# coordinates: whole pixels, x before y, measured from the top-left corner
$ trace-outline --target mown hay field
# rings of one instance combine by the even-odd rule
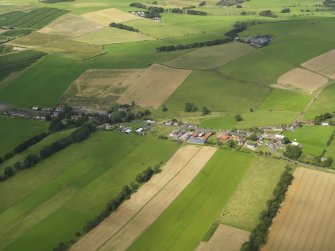
[[[208,47],[200,48],[176,58],[165,63],[167,65],[175,68],[198,69],[208,69],[215,68],[219,66],[223,65],[243,56],[250,52],[254,50],[254,48],[246,44],[235,42],[231,43],[220,45]]]
[[[60,242],[74,238],[76,233],[82,230],[87,221],[94,219],[105,207],[108,202],[118,195],[122,187],[135,180],[135,176],[146,168],[166,161],[172,156],[179,146],[175,142],[160,140],[153,137],[143,137],[132,135],[127,136],[113,132],[96,132],[82,143],[73,145],[43,161],[31,169],[24,170],[5,182],[0,183],[0,248],[4,250],[23,250],[28,246],[35,251],[50,250],[57,246]],[[43,239],[43,242],[36,241],[36,238]]]
[[[304,63],[301,65],[307,68],[320,73],[329,77],[330,78],[335,79],[335,50],[332,50],[328,52],[314,58]]]
[[[279,77],[277,83],[274,87],[301,91],[304,92],[311,94],[315,91],[328,83],[328,79],[325,77],[321,75],[311,71],[299,68],[295,68]]]
[[[66,14],[58,18],[48,25],[39,30],[37,32],[56,35],[77,36],[78,36],[103,28],[103,26],[85,18],[81,16],[72,14]]]
[[[194,250],[198,245],[220,212],[222,208],[234,192],[243,177],[248,169],[253,158],[253,154],[223,150],[218,150],[203,169],[191,183],[163,213],[130,247],[129,250]]]
[[[105,27],[105,28],[88,33],[76,38],[74,38],[75,41],[82,42],[90,44],[95,44],[100,45],[117,43],[121,43],[134,42],[148,40],[155,40],[155,38],[142,34],[138,32],[133,32],[116,28],[109,27]]]
[[[298,168],[294,174],[295,178],[292,185],[287,192],[285,201],[284,201],[279,213],[273,221],[269,234],[269,240],[262,250],[266,251],[295,250],[299,251],[316,250],[334,250],[335,246],[335,239],[332,237],[335,230],[335,225],[332,223],[335,216],[335,202],[332,197],[335,191],[335,178],[334,174],[327,173],[308,169]]]

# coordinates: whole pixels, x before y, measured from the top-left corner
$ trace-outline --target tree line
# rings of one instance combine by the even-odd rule
[[[315,125],[320,125],[321,123],[322,122],[323,122],[329,119],[333,118],[333,114],[328,112],[317,116],[315,116],[313,121]]]
[[[248,241],[242,245],[241,250],[244,251],[256,251],[260,250],[263,245],[267,243],[268,237],[268,230],[272,223],[272,221],[277,214],[282,202],[284,201],[286,193],[294,178],[292,174],[292,167],[287,166],[281,176],[279,182],[275,188],[273,192],[273,198],[268,201],[266,210],[262,211],[260,215],[260,219],[261,223],[260,223],[253,229],[251,233]]]
[[[105,219],[113,212],[126,200],[130,199],[131,195],[137,191],[140,185],[150,180],[154,174],[161,172],[161,167],[163,163],[161,162],[153,167],[149,167],[137,175],[136,176],[135,180],[128,185],[123,186],[119,194],[115,198],[108,202],[104,210],[97,216],[93,219],[87,222],[83,228],[83,232],[86,233],[90,231],[98,225]],[[74,239],[68,241],[59,243],[58,246],[53,249],[53,251],[63,251],[68,250],[71,245],[75,243]],[[78,232],[76,235],[78,238],[82,233]]]
[[[134,32],[139,32],[139,30],[133,27],[126,25],[125,25],[121,23],[116,23],[114,22],[110,24],[110,27],[114,27],[120,29],[122,29]]]
[[[13,166],[9,166],[5,168],[3,173],[0,177],[0,182],[2,182],[13,176],[18,172],[32,167],[34,166],[43,159],[45,159],[49,157],[53,154],[61,150],[74,143],[78,143],[88,138],[95,130],[96,126],[92,123],[86,123],[77,129],[68,136],[60,139],[47,146],[46,146],[41,149],[39,154],[30,154],[26,156],[22,162],[16,162]]]

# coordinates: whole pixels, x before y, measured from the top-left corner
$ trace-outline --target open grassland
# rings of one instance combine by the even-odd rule
[[[73,238],[76,232],[81,231],[86,222],[92,219],[104,209],[107,203],[117,195],[123,186],[134,180],[136,175],[146,168],[168,160],[178,148],[178,144],[169,141],[159,140],[153,137],[127,136],[118,133],[108,132],[97,132],[88,139],[82,143],[73,145],[43,161],[33,168],[21,172],[14,177],[0,184],[1,201],[0,206],[0,222],[1,236],[0,247],[4,250],[21,250],[28,246],[34,250],[49,250],[58,245],[59,242]],[[36,238],[43,239],[43,242],[37,242]]]
[[[82,42],[90,44],[95,44],[100,45],[116,43],[123,43],[139,41],[148,40],[154,40],[155,38],[136,32],[133,32],[116,28],[109,27],[105,27],[105,28],[95,31],[86,34],[81,36],[74,39],[75,41]]]
[[[47,128],[47,123],[39,121],[33,120],[17,119],[0,116],[0,137],[1,141],[0,148],[0,157],[12,150],[19,144],[31,137],[37,134],[44,132]]]
[[[332,50],[328,52],[314,58],[302,64],[302,66],[303,66],[314,71],[319,72],[324,75],[328,76],[330,78],[335,79],[335,62],[334,64],[335,58],[335,50]]]
[[[42,33],[58,35],[75,36],[79,36],[87,33],[90,32],[101,29],[103,26],[87,19],[81,16],[72,14],[65,14],[55,20],[47,26],[37,31],[41,33]]]
[[[287,89],[296,90],[309,93],[310,94],[328,83],[328,79],[325,77],[321,75],[311,71],[299,68],[295,68],[279,77],[277,84],[273,87]]]
[[[9,54],[5,55],[0,55],[0,81],[4,79],[6,77],[15,72],[20,71],[26,68],[37,61],[41,58],[47,54],[44,53],[31,50],[25,50],[27,51],[23,51]],[[0,94],[2,90],[2,88],[4,88],[0,85]],[[1,98],[1,94],[0,95],[0,99]]]
[[[17,39],[11,42],[11,44],[35,48],[42,51],[55,54],[59,54],[69,56],[76,57],[80,59],[85,59],[93,57],[104,53],[103,48],[98,45],[88,44],[71,40],[69,37],[65,36],[44,34],[42,33],[35,32],[25,36]]]
[[[113,22],[118,23],[125,22],[133,20],[142,19],[142,18],[136,15],[133,15],[115,8],[110,8],[112,9],[106,9],[94,12],[87,13],[82,15],[85,18],[102,25],[107,26],[111,23]]]
[[[273,89],[271,92],[264,101],[258,108],[258,110],[267,111],[297,111],[295,112],[303,111],[312,97],[309,95],[288,90]]]
[[[80,71],[75,67],[77,62],[76,60],[56,56],[48,55],[28,69],[8,84],[0,89],[0,99],[5,102],[20,106],[27,106],[27,107],[36,105],[44,107],[51,107],[57,104],[60,98],[68,87],[69,83],[75,80],[76,76],[80,74]],[[70,67],[72,71],[68,71]]]
[[[147,183],[142,186],[137,193],[132,196],[130,200],[126,202],[114,213],[100,225],[76,244],[72,250],[98,250],[125,250],[145,229],[149,227],[170,204],[185,188],[201,170],[216,151],[216,148],[206,147],[186,146],[177,151],[163,168],[162,172],[154,177]]]
[[[39,155],[41,149],[46,146],[51,144],[59,139],[60,139],[69,135],[75,129],[70,129],[72,130],[67,130],[51,134],[39,142],[33,145],[23,152],[21,153],[16,154],[11,158],[7,160],[0,164],[0,173],[2,174],[4,170],[7,166],[11,166],[13,167],[16,162],[20,162],[24,160],[24,158],[30,154],[34,154]],[[37,132],[34,134],[38,134],[43,132],[43,130],[39,131],[41,132]],[[23,141],[23,139],[22,142],[18,142],[20,143],[24,142]]]
[[[134,81],[126,90],[122,96],[117,100],[120,103],[124,103],[129,104],[133,101],[138,105],[143,107],[147,107],[158,108],[184,81],[192,72],[189,70],[183,70],[175,69],[160,65],[154,64],[144,71],[138,73],[136,79],[131,78],[132,81]]]
[[[24,28],[41,28],[60,16],[66,13],[67,11],[61,9],[51,8],[39,8],[24,12],[20,11],[16,11],[7,13],[0,16],[0,26],[6,26]]]
[[[303,152],[309,154],[316,156],[318,156],[321,154],[322,150],[326,148],[326,144],[330,136],[334,130],[334,128],[325,126],[304,126],[306,127],[299,128],[294,131],[288,131],[284,132],[284,135],[288,137],[292,140],[295,140],[302,144],[303,148]]]
[[[218,150],[213,157],[204,168],[185,190],[181,194],[167,209],[142,235],[142,236],[133,243],[129,250],[194,250],[198,245],[203,237],[214,221],[222,208],[234,192],[247,170],[253,158],[252,154],[223,150]]]
[[[323,89],[321,93],[317,98],[312,104],[308,110],[305,116],[308,119],[312,119],[316,116],[327,112],[331,112],[335,111],[335,101],[334,97],[335,89],[335,83],[330,84],[330,85]]]
[[[259,106],[269,93],[271,88],[256,85],[252,83],[244,81],[238,81],[224,76],[215,70],[195,70],[167,101],[166,104],[170,111],[183,111],[187,102],[191,102],[201,109],[202,106],[207,106],[212,111],[235,111],[237,112],[246,111],[252,108]]]
[[[218,228],[216,230],[214,234],[208,242],[201,242],[197,248],[196,247],[195,251],[239,251],[241,247],[244,242],[248,241],[249,235],[250,233],[246,231],[228,226],[220,224]]]
[[[241,121],[235,121],[235,114],[227,115],[218,117],[210,118],[204,120],[201,124],[202,127],[216,129],[223,129],[246,128],[251,128],[257,126],[268,126],[285,124],[289,124],[300,114],[296,112],[284,111],[257,111],[255,112],[241,113],[243,120]]]
[[[333,250],[335,247],[335,241],[333,234],[335,230],[335,225],[331,223],[335,212],[335,202],[332,197],[335,191],[335,178],[334,174],[325,173],[318,171],[298,168],[294,174],[295,178],[292,185],[287,192],[286,198],[281,208],[279,213],[274,220],[270,230],[268,242],[262,250],[269,250],[273,251],[286,250]]]
[[[200,48],[183,55],[167,62],[165,64],[172,67],[176,68],[197,69],[209,69],[218,67],[232,61],[245,55],[254,49],[253,47],[242,43],[235,42],[226,44],[214,46]]]
[[[247,172],[236,190],[223,209],[219,218],[219,221],[224,224],[249,231],[253,230],[259,222],[259,216],[262,211],[266,209],[266,204],[268,200],[272,198],[272,193],[279,180],[282,173],[287,162],[275,159],[256,156],[253,160]]]

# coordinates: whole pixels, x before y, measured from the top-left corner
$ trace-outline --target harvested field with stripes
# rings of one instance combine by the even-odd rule
[[[308,169],[298,168],[294,174],[295,178],[286,195],[286,198],[278,215],[274,220],[270,230],[268,242],[263,249],[263,251],[284,251],[288,250],[303,251],[326,250],[335,250],[335,241],[334,237],[335,227],[334,221],[335,213],[335,202],[334,198],[335,188],[335,175],[333,174]]]
[[[314,58],[302,64],[302,66],[306,68],[320,73],[330,78],[335,79],[335,50],[332,50],[328,52]]]
[[[71,250],[121,250],[125,250],[131,245],[134,240],[138,238],[143,231],[151,225],[172,202],[187,186],[201,170],[216,151],[217,148],[207,147],[185,146],[176,152],[163,168],[161,173],[157,174],[147,183],[142,186],[137,193],[132,196],[131,199],[122,204],[120,208],[112,214],[97,227],[87,234],[74,245]]]

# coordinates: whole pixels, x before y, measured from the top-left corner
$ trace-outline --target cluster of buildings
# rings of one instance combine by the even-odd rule
[[[179,129],[172,131],[169,135],[170,138],[174,140],[177,140],[187,142],[193,144],[197,144],[204,145],[208,140],[214,133],[212,131],[204,129],[194,130],[188,130],[183,128],[179,128]]]
[[[145,18],[147,17],[147,13],[143,11],[131,11],[130,13],[134,15],[141,16],[139,17]],[[152,17],[151,19],[158,22],[160,21],[160,18],[158,17]]]
[[[265,34],[267,35],[256,35],[252,37],[242,38],[236,38],[237,41],[242,41],[240,42],[248,43],[253,46],[257,48],[263,47],[266,46],[272,42],[273,38],[273,36],[271,35]]]

